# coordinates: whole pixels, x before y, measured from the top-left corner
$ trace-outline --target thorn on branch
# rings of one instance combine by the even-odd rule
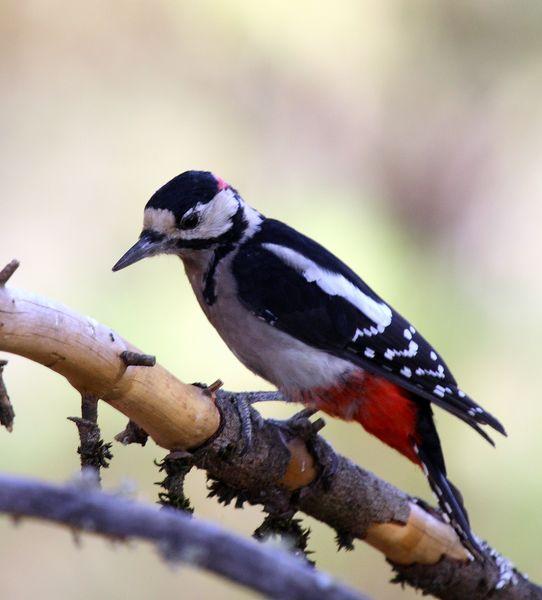
[[[145,446],[149,437],[146,431],[140,427],[133,421],[129,420],[124,430],[117,434],[114,439],[124,445],[135,444],[140,444],[141,446]]]
[[[19,261],[14,259],[8,263],[0,272],[0,287],[5,285],[20,265]]]
[[[3,381],[3,368],[8,364],[6,360],[0,360],[0,425],[4,426],[9,432],[12,432],[15,414],[5,385]]]
[[[155,366],[156,362],[156,357],[152,355],[143,354],[135,352],[129,351],[123,351],[120,355],[120,357],[126,366],[138,366],[151,367]]]
[[[207,395],[211,396],[217,392],[224,384],[223,383],[220,379],[217,379],[217,380],[208,386],[204,387],[204,391]]]
[[[271,513],[267,515],[261,525],[254,531],[253,537],[261,542],[271,538],[277,538],[296,556],[302,558],[313,567],[315,564],[308,556],[313,553],[307,549],[310,532],[310,528],[304,528],[300,519],[293,518],[295,512],[280,514],[275,514]]]
[[[353,551],[354,549],[354,541],[355,537],[353,536],[351,532],[345,531],[341,531],[337,530],[335,539],[338,549],[338,550]]]
[[[179,510],[191,514],[195,511],[189,500],[185,495],[184,490],[185,478],[192,468],[194,464],[192,455],[188,452],[180,451],[176,451],[169,454],[159,463],[155,463],[159,468],[160,472],[165,471],[166,477],[160,482],[156,483],[166,490],[158,494],[159,504]]]
[[[249,498],[248,494],[221,481],[208,477],[208,492],[207,497],[211,498],[216,497],[217,501],[225,506],[230,505],[235,499],[235,509],[242,509],[245,502],[249,502]]]
[[[108,468],[109,462],[113,457],[110,450],[112,443],[105,443],[101,438],[101,432],[97,422],[97,399],[94,395],[83,394],[81,406],[82,408],[82,417],[69,417],[68,419],[75,423],[78,429],[80,444],[77,451],[80,456],[81,467],[83,471],[88,468],[92,468],[96,473],[99,483],[100,479],[100,468]]]

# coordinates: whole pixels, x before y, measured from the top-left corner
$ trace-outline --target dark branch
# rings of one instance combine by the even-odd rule
[[[267,513],[275,514],[299,510],[333,527],[343,545],[350,546],[353,539],[364,539],[375,523],[406,523],[409,517],[412,499],[403,492],[338,454],[318,435],[310,443],[317,455],[321,476],[311,484],[299,490],[292,492],[277,484],[283,477],[290,458],[287,431],[276,422],[262,419],[253,409],[249,409],[254,435],[252,444],[245,456],[239,456],[237,449],[242,442],[240,435],[241,426],[234,399],[238,394],[220,391],[216,399],[222,415],[222,428],[219,434],[206,445],[193,452],[194,465],[205,470],[212,481],[212,493],[225,503],[235,502],[240,508],[244,502],[263,505]],[[484,544],[487,555],[485,562],[476,561],[464,562],[445,557],[435,564],[404,565],[391,563],[396,575],[396,583],[406,583],[445,600],[468,598],[472,600],[485,600],[490,594],[495,600],[542,599],[542,589],[531,582],[514,568],[509,561]]]
[[[10,433],[12,431],[15,414],[5,385],[3,379],[3,369],[8,363],[4,360],[0,360],[0,425],[4,426]]]
[[[157,483],[165,490],[158,493],[159,503],[163,506],[185,511],[187,513],[192,514],[194,510],[185,494],[184,486],[186,476],[194,466],[191,453],[183,451],[176,451],[167,455],[160,463],[156,463],[161,472],[165,472],[166,476],[162,481]]]
[[[69,417],[69,420],[75,423],[78,429],[80,444],[78,448],[82,470],[90,467],[96,471],[98,482],[100,481],[100,468],[107,468],[112,457],[110,450],[112,443],[104,443],[101,437],[101,432],[97,422],[98,413],[97,406],[98,401],[95,396],[83,393],[81,401],[81,407],[82,417]]]
[[[129,420],[124,430],[117,434],[114,439],[124,445],[134,444],[138,444],[142,446],[145,446],[148,440],[148,434],[132,420]]]
[[[316,571],[294,557],[277,549],[232,534],[210,523],[190,518],[180,512],[169,509],[159,510],[154,507],[94,490],[82,492],[77,486],[63,487],[7,475],[0,475],[0,512],[18,516],[27,516],[50,520],[86,531],[122,538],[136,538],[152,542],[168,560],[183,561],[218,574],[270,597],[285,600],[311,600],[324,597],[328,600],[363,600],[364,596],[338,583],[326,574]]]

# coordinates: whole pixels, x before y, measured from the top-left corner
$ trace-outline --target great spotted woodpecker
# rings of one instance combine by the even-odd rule
[[[479,556],[481,548],[472,533],[460,494],[447,477],[442,450],[433,419],[432,402],[463,420],[492,443],[480,425],[488,425],[505,435],[503,426],[459,389],[455,379],[440,356],[409,322],[379,297],[357,274],[322,246],[278,220],[268,219],[245,203],[236,190],[210,172],[188,171],[172,179],[155,193],[145,206],[143,230],[137,243],[114,265],[115,272],[146,257],[164,253],[180,256],[194,292],[206,316],[238,359],[248,368],[277,387],[285,399],[316,408],[341,419],[359,422],[366,430],[423,468],[446,519],[450,521],[465,545]]]

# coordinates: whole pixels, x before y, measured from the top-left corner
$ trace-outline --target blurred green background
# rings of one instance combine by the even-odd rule
[[[436,2],[417,0],[310,2],[122,1],[4,0],[0,1],[1,263],[17,256],[23,264],[11,283],[63,302],[114,327],[186,381],[224,380],[229,389],[259,389],[267,385],[245,370],[228,351],[200,312],[177,260],[167,257],[147,261],[114,276],[109,269],[139,234],[143,205],[154,190],[174,175],[190,168],[212,169],[234,185],[255,207],[312,235],[344,259],[427,336],[444,355],[465,390],[503,421],[510,435],[493,449],[466,427],[439,411],[437,417],[451,477],[463,492],[474,529],[535,579],[542,580],[539,538],[542,531],[540,460],[542,449],[539,372],[542,325],[541,235],[542,207],[542,5],[536,1]],[[189,567],[169,568],[145,545],[118,546],[84,535],[80,549],[63,528],[25,522],[18,527],[0,519],[0,580],[4,598],[147,598],[174,594],[184,598],[251,598],[252,594]],[[13,356],[5,376],[17,412],[14,433],[0,432],[0,470],[62,482],[78,470],[76,428],[64,418],[78,413],[79,399],[67,383],[46,369]],[[378,599],[413,598],[415,593],[389,584],[390,570],[381,556],[359,541],[353,553],[336,553],[332,530],[312,521],[311,547],[319,566]],[[341,452],[407,491],[431,500],[424,478],[416,468],[354,426],[329,420],[324,434]],[[159,477],[152,461],[164,453],[151,443],[144,449],[114,446],[115,459],[104,477],[109,490],[131,479],[139,497],[154,501]],[[191,475],[188,489],[199,515],[248,535],[262,519],[258,509],[228,510],[207,499],[203,475]],[[103,406],[100,420],[107,440],[124,427],[124,418]],[[262,406],[266,415],[287,416],[288,406]]]

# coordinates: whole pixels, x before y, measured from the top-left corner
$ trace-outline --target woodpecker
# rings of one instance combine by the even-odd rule
[[[203,312],[236,357],[253,372],[276,386],[285,400],[300,403],[346,421],[357,421],[369,432],[422,468],[437,498],[445,519],[451,523],[465,546],[476,556],[483,554],[472,532],[461,495],[448,478],[439,437],[434,423],[431,405],[435,404],[467,423],[488,441],[494,443],[481,426],[486,424],[506,436],[503,426],[462,391],[441,356],[403,316],[376,294],[356,273],[324,247],[280,221],[267,218],[246,203],[236,190],[222,179],[206,171],[187,171],[170,180],[151,197],[145,207],[143,229],[138,240],[112,268],[116,272],[142,259],[159,254],[174,254],[181,258],[190,283]]]

